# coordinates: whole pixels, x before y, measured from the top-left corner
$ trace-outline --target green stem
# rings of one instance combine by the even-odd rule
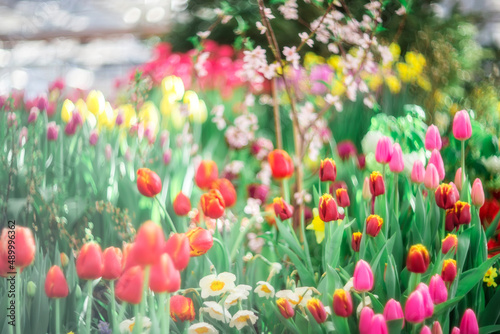
[[[88,300],[86,314],[86,333],[90,334],[91,332],[91,319],[92,305],[93,297],[92,280],[88,280],[87,287],[87,292]]]
[[[255,218],[252,217],[249,221],[243,232],[239,233],[237,238],[234,244],[230,254],[230,261],[233,262],[235,258],[239,248],[244,238],[247,234],[248,232],[253,226],[255,222]]]
[[[364,308],[366,306],[365,301],[366,292],[364,290],[362,293],[362,307]]]
[[[17,317],[16,322],[15,329],[16,327],[16,334],[21,334],[21,324],[22,326],[21,317],[21,307],[20,303],[21,283],[21,269],[17,267],[17,274],[15,278],[15,289],[16,289],[15,293],[15,297],[16,317]]]
[[[110,296],[111,312],[111,326],[113,331],[115,331],[116,325],[117,324],[116,317],[116,304],[115,299],[114,284],[114,280],[111,280],[110,283],[110,290],[111,298]]]
[[[395,200],[394,198],[395,204],[395,212],[397,221],[399,222],[399,193],[398,178],[399,174],[397,173],[396,172],[394,181],[395,193]]]
[[[167,293],[166,296],[166,306],[165,304],[166,314],[165,318],[166,322],[165,327],[165,331],[163,332],[162,330],[162,333],[170,333],[170,293]]]
[[[165,324],[165,320],[170,316],[168,315],[163,314],[163,313],[165,309],[165,293],[160,293],[159,296],[159,305],[157,317],[160,321],[160,332],[163,333],[168,333],[166,330]]]
[[[59,298],[55,298],[54,303],[55,301],[55,324],[56,334],[60,334],[61,333],[60,328],[60,300]]]
[[[145,306],[147,297],[149,282],[150,267],[149,265],[145,267],[144,272],[144,276],[143,287],[142,289],[143,295],[142,299],[140,303],[139,310],[138,314],[136,314],[135,323],[133,333],[141,333],[143,326],[143,318],[145,314]]]
[[[461,165],[462,171],[461,175],[462,183],[462,190],[464,186],[465,188],[465,141],[461,141]]]
[[[172,232],[177,233],[177,231],[173,222],[168,212],[161,202],[156,195],[155,198],[158,203],[163,210],[165,214],[166,218],[166,220],[170,226]]]

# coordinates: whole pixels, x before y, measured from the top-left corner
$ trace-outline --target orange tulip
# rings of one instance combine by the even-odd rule
[[[125,271],[118,281],[115,287],[115,294],[117,298],[125,302],[132,304],[139,304],[142,299],[142,290],[144,278],[143,269],[139,266],[134,266]]]
[[[109,247],[104,250],[103,255],[103,269],[102,278],[108,280],[116,280],[121,275],[122,269],[122,252],[119,248],[113,247]]]
[[[175,268],[180,271],[184,270],[187,266],[189,262],[190,258],[190,245],[188,237],[184,234],[177,233],[170,236],[170,237],[165,244],[165,251],[170,257],[173,261]]]
[[[225,203],[223,198],[220,192],[215,189],[213,189],[206,193],[203,194],[200,199],[200,204],[203,211],[204,215],[210,218],[215,219],[220,218],[224,213],[225,207]]]
[[[78,277],[85,280],[91,280],[96,279],[101,277],[103,272],[103,259],[101,247],[97,243],[93,242],[89,242],[84,244],[81,249],[76,260],[76,268]]]
[[[233,185],[229,180],[225,178],[220,178],[222,179],[218,179],[212,183],[211,188],[212,189],[217,189],[221,194],[224,200],[225,207],[231,207],[236,203],[237,195],[235,189]]]
[[[195,182],[198,187],[202,189],[209,189],[210,185],[218,178],[218,168],[215,162],[211,160],[203,160],[198,167],[195,176]]]
[[[131,252],[137,262],[142,265],[151,265],[156,261],[163,251],[165,241],[162,229],[159,225],[152,221],[147,221],[141,225],[139,229]]]
[[[171,297],[170,302],[170,316],[176,323],[179,319],[181,322],[188,321],[193,321],[195,318],[195,312],[193,303],[191,299],[187,297],[180,295],[176,295]]]
[[[67,282],[63,273],[59,266],[53,265],[49,270],[46,277],[45,284],[45,292],[48,298],[64,298],[68,296],[69,291]]]
[[[14,260],[14,266],[17,268],[23,268],[30,265],[34,261],[36,249],[35,242],[31,229],[17,225],[14,229],[6,228],[3,229],[0,239],[0,253],[4,254],[8,261]],[[8,271],[16,271],[10,269]]]
[[[173,203],[173,208],[176,215],[181,216],[185,216],[190,212],[191,208],[191,203],[189,197],[188,197],[182,193],[182,191],[177,194],[177,195]]]
[[[180,272],[176,269],[172,260],[168,254],[164,253],[159,259],[151,268],[150,278],[149,281],[149,285],[152,291],[157,293],[170,292],[170,293],[175,292],[180,288],[181,281]]]
[[[293,174],[294,168],[292,159],[286,151],[278,149],[276,149],[269,153],[268,157],[268,161],[271,168],[272,174],[276,179],[282,179],[291,177]]]
[[[188,237],[190,245],[190,256],[193,257],[200,256],[204,254],[212,247],[213,243],[213,238],[211,233],[207,230],[200,227],[195,227],[197,228],[192,229],[186,233],[187,238]]]
[[[145,196],[149,197],[153,197],[160,193],[162,188],[162,183],[160,177],[154,172],[147,168],[140,168],[137,172],[137,187],[140,193]]]

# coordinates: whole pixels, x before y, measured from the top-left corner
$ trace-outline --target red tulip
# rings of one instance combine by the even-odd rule
[[[162,293],[167,292],[171,293],[176,292],[180,287],[181,281],[180,272],[176,269],[172,260],[168,254],[164,253],[152,267],[149,280],[149,286],[152,291],[158,293]]]
[[[93,242],[89,242],[84,244],[81,249],[76,260],[76,269],[78,277],[85,280],[93,280],[101,277],[103,272],[103,260],[101,247],[97,243]]]
[[[442,241],[442,252],[443,254],[447,254],[453,247],[454,249],[454,254],[456,254],[458,246],[458,240],[456,235],[452,234],[448,234]]]
[[[212,235],[209,231],[204,229],[200,227],[195,227],[197,228],[192,229],[186,233],[187,238],[188,237],[190,245],[190,256],[193,257],[200,256],[204,254],[212,247],[213,243],[213,239]]]
[[[347,189],[342,188],[338,188],[336,191],[336,194],[338,205],[343,208],[351,206],[350,205],[350,201]]]
[[[293,175],[294,167],[292,159],[286,151],[278,149],[276,149],[269,153],[268,158],[269,165],[270,165],[273,177],[277,179],[282,179],[291,177]]]
[[[316,322],[320,324],[325,322],[328,316],[324,307],[324,306],[320,300],[316,298],[311,298],[307,303],[307,307],[309,311],[312,315],[316,321]]]
[[[176,295],[171,297],[170,302],[170,316],[176,323],[179,319],[181,322],[188,321],[193,321],[195,318],[195,312],[193,303],[191,299],[187,297],[180,295]]]
[[[333,309],[334,313],[338,316],[347,318],[352,314],[353,308],[353,304],[351,296],[349,292],[347,292],[343,289],[336,289],[333,296]]]
[[[175,268],[180,271],[184,270],[187,266],[189,262],[190,258],[190,245],[188,237],[184,234],[177,233],[170,236],[170,238],[166,241],[165,246],[165,251],[170,257],[173,261]]]
[[[109,280],[113,280],[118,279],[122,272],[122,258],[123,258],[121,249],[114,247],[109,247],[104,250],[103,255],[103,271],[102,275],[103,279]]]
[[[274,198],[273,203],[275,215],[281,219],[283,221],[292,217],[293,213],[293,207],[289,204],[284,201],[282,197],[276,197],[278,198]]]
[[[46,277],[45,284],[45,292],[48,298],[64,298],[68,296],[69,291],[67,282],[63,273],[60,267],[54,264],[49,270]]]
[[[449,282],[449,283],[453,282],[457,274],[457,268],[456,261],[453,259],[445,259],[443,263],[442,269],[441,276],[444,282]]]
[[[141,225],[136,236],[130,255],[133,255],[138,264],[143,265],[151,265],[155,263],[163,251],[165,240],[162,228],[159,225],[152,221],[147,221]]]
[[[162,189],[162,183],[160,177],[154,172],[147,168],[140,168],[137,172],[137,187],[140,193],[145,196],[149,197],[153,197],[160,193]]]
[[[385,193],[385,188],[383,176],[378,172],[375,171],[371,173],[369,181],[370,181],[369,186],[370,184],[370,191],[373,197],[375,197],[381,195]]]
[[[233,185],[229,180],[225,178],[220,178],[222,179],[218,179],[212,183],[211,188],[212,189],[217,189],[221,194],[224,200],[225,206],[226,207],[231,207],[235,204],[237,199],[237,195],[235,189]]]
[[[191,208],[191,203],[189,198],[180,191],[175,198],[173,204],[173,208],[176,215],[181,216],[185,216],[190,212]]]
[[[383,220],[380,216],[376,215],[371,215],[367,217],[366,224],[366,233],[371,236],[376,237],[379,233],[381,229],[383,224]]]
[[[337,205],[332,195],[328,194],[325,194],[320,197],[319,202],[319,209],[318,207],[319,215],[320,219],[325,222],[328,222],[339,219],[338,208],[337,210]]]
[[[220,192],[215,189],[211,189],[208,193],[204,193],[200,199],[200,205],[203,211],[204,215],[208,217],[213,219],[217,219],[221,217],[224,213],[225,207],[225,202]]]
[[[327,158],[321,161],[321,163],[319,173],[320,179],[322,182],[329,181],[333,182],[336,179],[337,173],[336,165],[334,160],[330,158]]]
[[[279,310],[282,316],[286,319],[292,318],[293,317],[295,313],[293,307],[293,305],[285,298],[278,298],[276,302]]]
[[[125,271],[118,281],[115,287],[115,294],[117,298],[125,302],[132,304],[139,304],[142,299],[142,292],[144,277],[143,269],[139,266],[134,266]]]
[[[359,252],[361,239],[362,239],[362,233],[360,232],[354,232],[352,235],[351,245],[353,249],[355,252]]]
[[[436,204],[441,208],[446,210],[452,208],[456,202],[459,198],[456,197],[456,193],[453,188],[452,185],[443,183],[439,186],[438,187],[435,192],[435,196]]]
[[[409,250],[406,262],[406,266],[408,271],[415,273],[425,273],[430,263],[430,259],[429,254],[427,250],[424,245],[419,244],[411,246],[410,250]]]
[[[215,162],[211,160],[203,160],[198,167],[195,176],[195,182],[198,187],[205,190],[209,189],[210,185],[218,178],[218,168]]]
[[[36,250],[35,241],[31,229],[21,226],[15,226],[15,228],[4,228],[0,237],[0,253],[3,253],[6,259],[8,260],[3,264],[12,263],[7,261],[14,261],[14,266],[17,268],[23,268],[29,266],[34,261]],[[16,271],[10,269],[7,271]]]

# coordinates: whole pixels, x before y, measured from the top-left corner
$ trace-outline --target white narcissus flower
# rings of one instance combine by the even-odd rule
[[[188,334],[202,334],[200,333],[207,334],[218,334],[219,332],[211,325],[205,322],[201,322],[196,324],[191,325],[188,329]]]
[[[231,315],[228,310],[223,308],[222,306],[217,303],[212,301],[207,301],[209,302],[204,302],[205,307],[200,310],[205,312],[209,314],[213,319],[221,321],[225,323],[229,322],[231,318]]]
[[[200,280],[199,285],[201,289],[201,297],[206,298],[210,296],[219,296],[235,287],[235,283],[236,277],[234,274],[228,272],[224,272],[217,275],[212,274],[204,277]]]
[[[254,290],[254,292],[258,294],[259,297],[265,297],[266,299],[273,298],[275,294],[275,290],[273,286],[272,285],[268,283],[263,281],[259,281],[257,286]]]
[[[276,293],[276,297],[277,299],[282,298],[284,298],[288,300],[292,305],[296,305],[298,304],[300,300],[298,295],[294,292],[290,290],[281,290]]]
[[[238,301],[244,300],[248,298],[249,294],[249,292],[252,288],[251,286],[247,285],[239,285],[232,289],[230,293],[226,298],[224,302],[224,304],[226,308],[230,308],[232,306],[237,305]]]
[[[343,289],[347,292],[350,292],[354,290],[353,285],[353,277],[351,277],[347,282],[344,287]]]
[[[252,311],[245,310],[241,310],[234,314],[230,322],[230,327],[235,327],[239,330],[248,325],[249,325],[249,321],[253,326],[255,324],[258,318]]]
[[[271,271],[275,274],[279,274],[282,268],[282,265],[279,263],[275,262],[271,264]]]
[[[312,297],[313,292],[317,289],[315,289],[311,287],[300,287],[295,289],[295,294],[298,296],[299,300],[299,305],[305,307],[307,306],[307,303]]]
[[[125,334],[132,333],[135,325],[135,317],[133,317],[133,318],[122,321],[119,325],[119,329],[121,334]],[[145,334],[149,333],[151,325],[152,324],[149,318],[143,316],[142,320],[143,330],[140,332]]]

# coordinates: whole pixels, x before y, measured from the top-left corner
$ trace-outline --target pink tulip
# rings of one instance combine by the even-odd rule
[[[462,191],[462,169],[460,168],[458,168],[455,175],[455,178],[454,182],[458,190]]]
[[[99,138],[99,135],[97,131],[95,130],[93,130],[90,135],[89,138],[89,143],[91,146],[95,146],[96,145]]]
[[[456,113],[454,117],[453,124],[453,134],[456,139],[462,141],[466,140],[470,138],[472,133],[471,123],[468,112],[465,110],[461,110]]]
[[[416,160],[413,165],[411,176],[411,182],[419,184],[424,182],[425,173],[425,169],[423,164],[421,160]]]
[[[124,120],[124,114],[121,112],[119,112],[116,117],[115,122],[115,124],[119,126],[123,124]]]
[[[424,326],[423,328],[422,326],[422,330],[421,328],[420,334],[431,334],[431,331],[429,327],[428,326]]]
[[[421,292],[419,290],[415,290],[415,291],[411,293],[407,300],[404,312],[406,321],[413,323],[421,323],[424,319],[425,321],[424,299]]]
[[[19,134],[19,146],[23,147],[22,146],[27,142],[28,133],[28,129],[26,127],[22,127]]]
[[[480,179],[476,178],[473,183],[472,189],[471,192],[471,200],[473,205],[479,208],[482,207],[485,201],[485,197],[483,188],[482,183]]]
[[[442,143],[440,134],[438,128],[434,125],[430,125],[426,133],[425,140],[425,148],[430,151],[434,150],[435,149],[440,150],[442,146]]]
[[[169,149],[165,150],[163,154],[163,162],[166,166],[167,165],[170,163],[172,155],[172,151],[169,147]]]
[[[370,189],[370,178],[366,176],[363,185],[362,192],[362,196],[364,200],[368,200],[372,197]]]
[[[110,144],[107,144],[105,147],[105,156],[106,160],[110,160],[112,156],[112,148]]]
[[[37,119],[39,113],[39,109],[36,107],[32,107],[30,110],[30,112],[28,118],[28,123],[34,123]]]
[[[57,140],[58,136],[59,128],[56,124],[55,122],[49,122],[47,126],[47,138],[49,141],[53,141]]]
[[[380,138],[378,142],[377,143],[375,157],[376,157],[376,161],[383,164],[386,164],[390,162],[393,152],[393,147],[391,141],[389,137],[383,136],[385,137]]]
[[[372,320],[374,316],[374,311],[370,308],[366,306],[362,310],[360,314],[359,322],[359,326],[360,334],[369,334],[371,333],[372,325]]]
[[[424,182],[425,187],[429,189],[434,190],[438,188],[439,184],[439,177],[438,172],[436,168],[433,164],[429,163],[427,166],[425,173]]]
[[[394,299],[390,299],[386,304],[384,309],[383,314],[387,322],[388,321],[402,319],[403,319],[402,328],[404,328],[404,314],[400,303]]]
[[[431,279],[429,285],[429,292],[432,300],[434,304],[438,304],[442,303],[446,301],[448,297],[448,292],[445,284],[442,278],[439,274],[435,274]]]
[[[367,262],[363,260],[359,260],[356,265],[354,272],[353,279],[353,285],[356,290],[362,292],[370,291],[373,287],[374,281],[373,274],[372,270],[370,266]]]
[[[382,314],[376,314],[372,319],[370,334],[387,334],[388,332],[387,323],[386,325],[386,320]]]
[[[397,142],[393,147],[393,152],[389,165],[391,172],[395,173],[399,173],[403,171],[404,169],[404,164],[402,151],[400,146]]]
[[[433,325],[431,329],[431,334],[443,334],[442,328],[439,322],[438,321],[434,321]]]
[[[453,327],[453,328],[450,334],[460,334],[460,329],[456,327]]]
[[[416,291],[417,290],[421,292],[423,298],[424,306],[425,317],[428,318],[432,316],[434,311],[434,304],[430,294],[428,286],[423,283],[420,283],[417,287]]]
[[[438,150],[434,149],[431,154],[431,156],[429,160],[429,164],[433,164],[436,168],[438,172],[439,178],[440,181],[444,180],[445,176],[445,172],[444,165],[441,155]]]
[[[469,308],[465,312],[462,318],[460,325],[460,333],[463,334],[477,334],[479,333],[479,329],[477,319],[475,314],[473,310]]]

